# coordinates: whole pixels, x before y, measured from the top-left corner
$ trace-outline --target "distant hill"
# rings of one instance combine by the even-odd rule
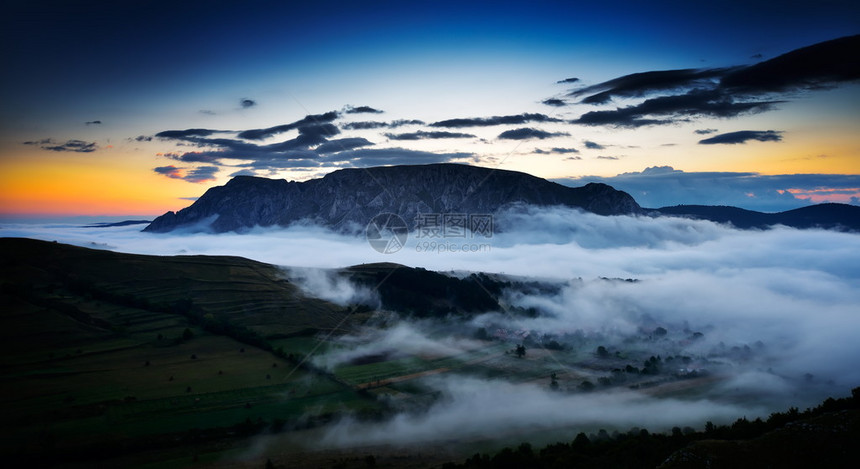
[[[337,170],[319,179],[300,182],[244,176],[237,176],[223,186],[211,188],[190,206],[177,212],[168,212],[154,220],[144,231],[153,232],[169,232],[177,229],[208,230],[216,232],[239,231],[257,226],[285,226],[304,220],[339,230],[363,229],[374,216],[386,212],[397,214],[411,225],[419,213],[491,214],[508,205],[518,203],[540,206],[560,205],[578,208],[601,215],[636,214],[643,212],[632,196],[604,184],[592,183],[575,189],[519,172],[456,164],[432,164]]]
[[[126,220],[124,221],[116,222],[96,223],[84,226],[84,228],[97,228],[120,227],[141,224],[147,224],[151,223],[151,220]]]
[[[651,212],[661,215],[680,216],[698,219],[708,220],[720,223],[730,223],[734,226],[742,229],[759,228],[764,228],[775,225],[783,225],[796,228],[820,228],[847,231],[860,231],[860,207],[851,205],[834,203],[825,203],[777,213],[765,213],[727,206],[681,205],[650,210]]]

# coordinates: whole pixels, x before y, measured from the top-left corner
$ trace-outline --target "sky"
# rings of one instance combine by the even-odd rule
[[[826,201],[860,204],[860,68],[856,54],[860,24],[860,3],[849,1],[796,2],[727,1],[710,3],[673,1],[538,2],[313,2],[6,1],[0,23],[0,216],[134,215],[148,217],[183,208],[208,189],[241,174],[305,181],[343,167],[454,162],[526,172],[573,186],[600,180],[630,193],[644,207],[686,203],[732,205],[763,211],[778,211]]]

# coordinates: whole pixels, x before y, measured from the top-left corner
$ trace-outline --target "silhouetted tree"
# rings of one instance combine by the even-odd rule
[[[526,353],[526,349],[524,345],[521,344],[516,346],[516,355],[520,358],[524,357]]]

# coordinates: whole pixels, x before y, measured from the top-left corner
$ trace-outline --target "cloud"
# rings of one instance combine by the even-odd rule
[[[452,128],[493,126],[508,124],[522,124],[532,122],[538,122],[542,123],[549,122],[563,122],[560,119],[537,113],[524,113],[519,115],[497,116],[482,118],[459,118],[440,121],[429,124],[432,127],[445,127]]]
[[[562,136],[569,136],[569,134],[564,132],[549,132],[532,128],[519,128],[516,129],[505,131],[499,134],[498,138],[502,139],[521,140],[536,138],[539,139],[543,139]]]
[[[139,135],[139,136],[129,139],[131,140],[139,142],[147,142],[152,141],[153,137],[149,136]]]
[[[186,181],[194,183],[201,183],[215,180],[215,175],[219,170],[219,168],[214,166],[204,166],[190,169],[183,178]]]
[[[698,144],[740,144],[745,143],[750,140],[754,140],[763,142],[772,141],[777,142],[782,141],[781,132],[772,130],[760,131],[745,130],[721,134],[705,139],[699,141]]]
[[[382,128],[395,128],[407,125],[424,125],[425,123],[419,120],[397,120],[389,122],[369,121],[364,121],[352,122],[341,124],[341,128],[345,130],[362,130]]]
[[[821,43],[792,51],[777,57],[754,65],[712,69],[685,69],[643,72],[627,75],[571,92],[570,96],[586,96],[580,101],[585,104],[605,104],[616,98],[647,98],[643,102],[610,110],[588,111],[572,122],[585,125],[605,125],[623,127],[636,127],[668,124],[703,117],[733,118],[746,113],[767,111],[783,101],[777,98],[787,93],[832,87],[860,79],[860,68],[855,61],[848,59],[860,45],[860,36],[851,36]]]
[[[860,47],[860,34],[831,40],[795,50],[766,61],[747,67],[734,70],[724,75],[720,82],[721,87],[735,92],[750,93],[760,93],[781,92],[802,89],[813,89],[832,86],[841,83],[860,80],[860,64],[854,58]]]
[[[330,140],[320,145],[313,150],[319,154],[325,154],[338,152],[348,150],[350,150],[361,147],[374,145],[375,144],[364,138],[341,138],[343,139]]]
[[[581,101],[587,104],[603,104],[615,97],[640,97],[658,91],[671,90],[699,85],[705,85],[712,80],[723,75],[727,69],[700,70],[692,69],[654,71],[630,74],[571,92],[570,96],[578,96],[589,95]]]
[[[700,129],[694,130],[694,133],[701,135],[707,135],[709,134],[718,132],[718,129],[713,129],[707,128],[709,129]]]
[[[215,112],[211,110],[200,110],[198,111],[200,114],[209,115],[216,115],[216,112]]]
[[[251,140],[262,140],[277,134],[308,126],[317,126],[334,121],[338,116],[337,111],[330,111],[323,114],[309,115],[297,121],[287,124],[280,125],[262,129],[252,129],[243,131],[238,134],[239,138]]]
[[[708,205],[726,205],[767,212],[783,211],[805,206],[813,202],[831,201],[849,203],[851,195],[860,196],[860,175],[801,174],[779,175],[763,175],[751,172],[686,172],[667,166],[653,166],[639,172],[624,173],[611,177],[591,176],[553,180],[566,185],[580,186],[590,182],[601,182],[629,193],[644,207],[656,208],[681,204]],[[835,189],[846,193],[835,193]]]
[[[248,98],[244,98],[240,100],[240,106],[245,109],[249,108],[254,107],[257,105],[257,101]]]
[[[425,131],[415,131],[417,132],[395,134],[393,133],[385,133],[384,136],[392,140],[411,140],[434,139],[463,138],[475,138],[475,135],[465,133],[461,133],[441,131],[433,131],[429,132]]]
[[[155,137],[166,139],[179,139],[177,140],[187,139],[193,137],[206,137],[216,133],[226,132],[228,131],[222,131],[210,129],[194,128],[195,129],[177,130],[169,130],[156,133]]]
[[[558,107],[564,106],[568,103],[560,99],[556,98],[549,98],[542,101],[542,104]]]
[[[437,153],[399,148],[388,148],[384,149],[362,149],[343,151],[327,156],[319,161],[326,163],[347,163],[354,167],[362,167],[386,165],[409,165],[439,163],[473,157],[473,153]]]
[[[568,148],[554,147],[548,150],[538,149],[533,150],[534,153],[539,154],[562,154],[579,153],[579,150],[572,148]],[[578,157],[575,159],[579,159]]]
[[[344,110],[345,114],[371,113],[379,114],[384,112],[368,106],[357,106],[359,107],[346,106]]]
[[[60,152],[72,152],[87,153],[96,151],[98,148],[96,142],[87,142],[74,139],[68,140],[64,143],[55,142],[53,139],[48,138],[36,141],[26,141],[21,143],[27,145],[38,146],[45,150]]]
[[[89,121],[85,122],[85,125],[89,126],[90,125],[98,125],[102,124],[102,121],[98,120],[92,120],[94,121]]]
[[[587,149],[596,149],[600,150],[605,148],[604,146],[592,141],[585,141],[584,143]]]
[[[619,160],[619,157],[613,156],[605,156],[601,155],[596,157],[597,159],[608,160]]]
[[[783,101],[749,101],[739,102],[718,90],[710,90],[694,89],[684,94],[651,98],[638,104],[612,110],[587,112],[572,122],[585,125],[609,125],[621,127],[637,127],[672,123],[695,117],[719,117],[724,118],[735,117],[742,114],[760,112],[771,109]]]
[[[183,175],[183,168],[178,168],[172,164],[168,166],[164,166],[153,168],[153,171],[159,174],[161,174],[167,177],[177,179],[182,179]]]
[[[169,178],[180,179],[194,183],[200,183],[215,180],[214,176],[220,169],[214,166],[205,166],[190,169],[169,165],[153,168],[153,171]]]
[[[580,80],[579,78],[571,77],[569,78],[563,79],[556,82],[556,83],[561,84],[567,84],[579,82]]]

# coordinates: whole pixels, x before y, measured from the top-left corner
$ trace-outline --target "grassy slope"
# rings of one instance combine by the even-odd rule
[[[317,415],[374,405],[331,377],[296,367],[292,362],[223,335],[212,334],[166,306],[182,300],[198,315],[259,332],[299,335],[348,327],[354,319],[336,305],[303,296],[297,287],[282,279],[276,267],[239,258],[191,256],[169,257],[127,255],[25,239],[0,239],[0,382],[3,390],[0,396],[0,449],[5,453],[38,453],[52,449],[63,451],[178,432],[277,419],[293,422],[312,408]],[[189,340],[180,339],[187,327],[194,335]],[[297,353],[314,343],[308,336]]]

